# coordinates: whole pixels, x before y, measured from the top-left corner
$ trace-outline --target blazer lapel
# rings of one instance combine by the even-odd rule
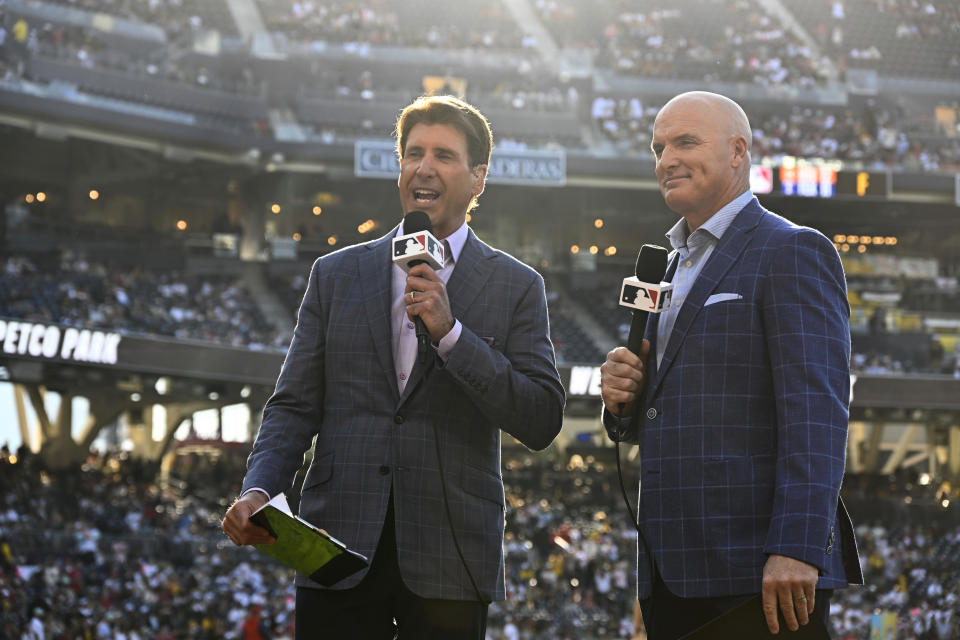
[[[468,230],[468,237],[447,285],[447,289],[452,311],[455,318],[462,318],[467,313],[476,297],[485,285],[493,269],[490,259],[496,255],[494,251],[484,243],[478,239],[472,230]]]
[[[494,252],[476,237],[472,230],[468,230],[468,236],[446,287],[453,317],[462,320],[492,272],[492,265],[488,259],[496,256]],[[425,363],[421,364],[418,356],[409,379],[398,402],[398,408],[406,402],[413,392],[434,368],[437,356],[431,347]]]
[[[708,296],[712,293],[719,282],[735,263],[749,242],[751,232],[759,223],[764,211],[752,201],[745,206],[734,219],[720,240],[698,276],[681,308],[668,341],[662,361],[657,369],[650,397],[657,392],[666,372],[672,364],[693,321],[701,310]]]
[[[374,346],[383,371],[395,396],[398,395],[392,349],[391,291],[392,283],[392,239],[396,231],[396,227],[385,236],[366,245],[368,251],[359,253],[357,268],[364,300],[364,304]]]

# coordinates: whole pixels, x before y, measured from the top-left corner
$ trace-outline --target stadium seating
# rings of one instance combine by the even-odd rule
[[[880,0],[875,2],[866,0],[812,0],[807,2],[791,3],[790,8],[811,34],[815,35],[825,50],[845,67],[874,69],[883,75],[955,80],[960,72],[960,7],[951,0]]]
[[[125,270],[108,266],[67,252],[59,260],[16,256],[6,259],[0,286],[0,317],[113,330],[130,333],[150,334],[258,349],[282,349],[287,346],[267,322],[243,283],[233,277],[201,276],[172,271]]]
[[[122,101],[108,108],[142,116],[141,125],[155,131],[157,118],[179,138],[189,138],[191,127],[215,144],[250,145],[275,142],[270,109],[287,110],[309,145],[389,135],[398,107],[425,90],[424,76],[447,77],[494,121],[497,138],[518,146],[547,146],[600,153],[646,154],[652,119],[672,85],[658,84],[656,90],[630,90],[632,76],[661,82],[707,82],[732,87],[758,86],[757,98],[743,100],[754,124],[756,157],[787,155],[845,160],[859,167],[947,173],[960,168],[960,139],[932,117],[937,98],[904,102],[899,95],[877,97],[871,113],[850,95],[839,104],[824,104],[816,92],[836,69],[866,65],[885,73],[945,81],[960,75],[960,15],[948,0],[826,1],[792,4],[787,7],[830,60],[828,64],[785,22],[756,0],[684,0],[665,8],[653,0],[603,1],[586,5],[565,0],[540,0],[533,11],[562,49],[588,50],[593,73],[606,73],[603,84],[586,77],[576,82],[556,69],[532,35],[534,24],[522,29],[504,2],[435,3],[424,0],[402,5],[394,0],[326,4],[285,0],[259,0],[254,7],[291,73],[276,73],[277,63],[259,58],[251,40],[241,40],[226,2],[99,0],[50,3],[37,0],[27,12],[29,33],[24,50],[8,44],[0,68],[55,90]],[[97,29],[92,15],[111,15],[143,27],[159,25],[163,34]],[[10,32],[22,5],[0,8],[0,23]],[[776,96],[787,89],[798,103],[788,116]],[[228,39],[207,47],[200,36],[210,27]],[[881,43],[880,59],[862,57],[873,38]],[[83,19],[55,9],[66,6],[87,16]],[[846,34],[838,45],[831,39],[836,28]],[[36,94],[35,88],[21,86],[19,93]],[[421,55],[430,49],[439,53],[435,59]],[[841,18],[834,17],[834,5],[842,5]],[[917,27],[905,36],[901,24]]]
[[[442,48],[519,49],[523,47],[523,32],[512,19],[501,1],[464,0],[456,3],[438,3],[420,0],[402,3],[378,1],[325,3],[309,1],[303,2],[289,0],[258,0],[258,5],[269,30],[287,40],[303,42],[361,42],[373,45]]]
[[[251,549],[234,547],[219,531],[219,518],[243,474],[243,455],[223,455],[213,458],[179,455],[168,480],[160,484],[155,468],[120,452],[91,455],[81,469],[53,472],[44,469],[41,460],[22,449],[15,454],[4,447],[0,451],[0,578],[4,610],[0,622],[0,637],[17,638],[28,628],[42,628],[46,638],[89,636],[127,640],[194,638],[205,640],[239,638],[239,629],[251,605],[261,605],[275,640],[293,637],[293,578],[289,571]],[[636,537],[620,496],[610,448],[582,447],[560,457],[506,448],[503,461],[507,503],[505,551],[507,600],[491,605],[487,634],[502,639],[508,627],[526,638],[623,638],[631,635]],[[938,487],[902,483],[890,493],[887,479],[880,483],[850,481],[848,501],[855,513],[888,513],[884,525],[863,515],[856,530],[868,586],[837,592],[831,606],[835,638],[866,638],[875,611],[893,616],[901,636],[945,640],[957,637],[960,627],[956,605],[960,579],[960,524],[937,504],[950,493]],[[636,487],[636,479],[628,469],[627,486]]]

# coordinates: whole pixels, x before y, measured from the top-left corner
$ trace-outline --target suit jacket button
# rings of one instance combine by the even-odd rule
[[[389,466],[385,465],[381,465],[378,470],[381,475],[387,475],[391,472]]]
[[[654,408],[649,408],[646,413],[647,418],[651,420],[655,419],[657,416],[657,410]]]
[[[403,424],[404,422],[404,418],[402,415],[398,414],[394,416],[394,420],[395,424]]]

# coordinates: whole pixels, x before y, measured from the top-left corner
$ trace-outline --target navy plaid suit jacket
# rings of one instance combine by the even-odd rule
[[[761,592],[763,566],[770,553],[804,560],[820,569],[818,588],[837,588],[862,581],[852,527],[839,495],[844,468],[848,421],[850,344],[845,279],[839,257],[831,242],[818,232],[794,224],[762,208],[755,199],[737,214],[701,271],[679,313],[659,368],[654,355],[649,359],[647,384],[632,420],[620,420],[604,411],[604,423],[611,438],[641,445],[640,525],[652,549],[654,562],[669,590],[682,597],[713,597]],[[652,583],[643,546],[638,549],[638,598],[650,597]],[[706,304],[711,294],[738,293],[742,298]],[[657,352],[655,320],[646,327],[652,355]]]
[[[372,560],[385,518],[392,486],[399,564],[405,584],[422,598],[477,599],[455,549],[443,504],[434,435],[436,425],[453,523],[466,561],[485,599],[504,599],[504,564],[502,546],[505,509],[500,460],[500,428],[534,450],[547,447],[560,430],[564,400],[549,335],[543,280],[536,272],[511,257],[484,244],[471,231],[447,285],[452,311],[464,328],[445,364],[433,353],[424,366],[417,361],[402,395],[398,392],[391,342],[391,233],[375,241],[346,248],[318,259],[313,266],[293,337],[275,391],[265,406],[262,424],[250,456],[242,490],[258,486],[273,495],[290,487],[314,436],[314,455],[302,487],[300,515]],[[338,583],[336,589],[355,587],[366,573],[361,572]],[[298,574],[297,586],[320,587]]]

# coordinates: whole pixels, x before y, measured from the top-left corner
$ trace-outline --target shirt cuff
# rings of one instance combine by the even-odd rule
[[[246,495],[252,492],[256,491],[261,493],[266,496],[268,501],[272,498],[264,489],[257,487],[250,487],[240,495],[241,498]]]
[[[621,417],[614,414],[604,406],[603,412],[602,421],[612,439],[618,442],[622,442],[630,429],[633,421],[631,416],[627,416]]]
[[[458,341],[462,331],[462,325],[459,320],[455,319],[455,323],[451,330],[441,339],[437,346],[437,351],[440,358],[445,362],[448,358],[451,352]]]

